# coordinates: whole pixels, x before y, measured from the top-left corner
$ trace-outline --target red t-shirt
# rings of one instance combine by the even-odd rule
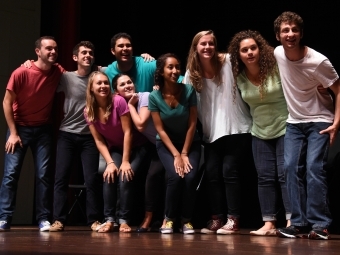
[[[13,72],[7,85],[7,90],[13,91],[16,95],[16,99],[13,104],[12,109],[13,107],[14,119],[16,124],[24,126],[37,126],[45,124],[49,122],[55,93],[57,87],[61,76],[65,70],[58,64],[53,65],[50,70],[40,70],[33,62],[31,68],[19,67]]]

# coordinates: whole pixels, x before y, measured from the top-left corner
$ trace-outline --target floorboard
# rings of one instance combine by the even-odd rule
[[[195,235],[185,235],[178,233],[167,235],[156,233],[120,233],[116,232],[110,233],[101,233],[93,232],[87,227],[68,227],[62,232],[51,233],[47,232],[39,232],[36,227],[28,226],[16,226],[7,232],[0,232],[0,255],[19,254],[25,255],[32,254],[115,254],[120,254],[157,255],[161,254],[168,255],[180,254],[191,255],[210,254],[208,255],[223,254],[251,255],[270,254],[287,254],[291,255],[296,254],[302,255],[319,254],[339,254],[340,246],[340,235],[333,235],[331,240],[290,239],[274,237],[267,237],[249,236],[249,230],[242,230],[240,235],[208,235],[196,233]]]

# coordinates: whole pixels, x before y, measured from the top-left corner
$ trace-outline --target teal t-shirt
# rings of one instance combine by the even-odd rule
[[[129,71],[123,73],[128,75],[133,81],[137,92],[150,92],[153,90],[154,82],[154,75],[156,68],[156,60],[149,62],[144,62],[144,59],[141,57],[132,57],[134,63],[132,67]],[[105,69],[105,72],[108,76],[111,84],[113,78],[118,74],[122,73],[118,68],[117,61],[116,60]],[[181,75],[177,82],[181,82],[183,78]],[[112,83],[111,86],[112,89]]]
[[[141,57],[132,57],[134,63],[132,67],[129,71],[124,73],[125,74],[126,74],[132,78],[136,88],[136,92],[150,92],[153,90],[154,80],[154,73],[156,69],[156,61],[146,62],[143,61],[145,60]],[[105,71],[109,78],[111,84],[113,78],[118,74],[123,73],[118,69],[117,62],[118,61],[115,61],[107,67]]]
[[[250,82],[243,71],[243,72],[238,75],[237,80],[238,89],[240,89],[242,98],[249,106],[251,115],[253,119],[251,134],[261,139],[273,139],[281,136],[285,134],[286,126],[286,121],[288,117],[288,111],[286,101],[283,92],[280,78],[278,74],[268,78],[267,83],[266,91],[261,101],[261,99],[258,87]]]
[[[196,93],[194,89],[191,85],[183,84],[177,84],[180,86],[184,86],[179,100],[179,104],[175,108],[171,108],[163,99],[161,91],[159,90],[152,91],[149,96],[149,102],[148,109],[152,112],[159,112],[165,130],[171,141],[175,143],[185,143],[186,134],[188,129],[188,123],[190,112],[190,107],[197,105]],[[194,141],[200,140],[197,131],[194,136]],[[160,140],[158,133],[155,139]]]

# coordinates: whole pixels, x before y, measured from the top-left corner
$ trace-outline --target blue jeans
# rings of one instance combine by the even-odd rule
[[[200,141],[193,141],[190,150],[188,153],[189,161],[193,167],[189,173],[185,174],[184,178],[180,177],[176,172],[174,166],[174,158],[171,152],[170,152],[162,141],[156,141],[156,145],[159,157],[165,169],[167,178],[167,183],[165,203],[165,219],[173,221],[178,217],[180,212],[183,223],[189,222],[192,217],[195,203],[197,180],[197,176],[199,165],[201,149]],[[173,144],[180,152],[182,149],[184,144]],[[179,210],[179,205],[181,202],[180,208]]]
[[[306,226],[309,224],[314,228],[328,228],[332,221],[328,203],[328,190],[325,167],[328,155],[329,147],[329,134],[319,134],[320,131],[325,129],[331,125],[330,123],[318,122],[305,123],[293,124],[287,123],[287,127],[284,144],[285,148],[284,161],[284,165],[287,177],[287,184],[291,205],[291,224],[295,226]]]
[[[92,134],[84,135],[77,134],[61,131],[60,130],[57,143],[56,166],[54,190],[54,206],[53,215],[54,219],[64,223],[66,222],[68,210],[67,205],[68,184],[72,171],[72,165],[76,157],[80,155],[85,183],[86,189],[86,205],[87,223],[91,225],[94,221],[101,220],[101,214],[102,181],[101,177],[98,173],[99,161],[99,153],[93,138]]]
[[[281,190],[282,198],[287,220],[291,218],[290,205],[285,178],[284,165],[284,135],[274,139],[265,140],[252,136],[252,148],[255,166],[258,174],[258,193],[263,220],[264,221],[276,221],[277,207],[279,196],[278,198],[279,193],[277,189],[277,180]]]
[[[135,183],[139,176],[141,169],[139,167],[143,160],[146,155],[146,150],[144,146],[139,146],[132,149],[130,156],[130,163],[132,170],[134,174],[133,180],[127,181],[126,179],[122,180],[121,172],[118,176],[116,176],[113,183],[104,182],[103,185],[104,207],[104,215],[106,221],[115,222],[116,220],[116,212],[117,198],[119,193],[119,209],[117,215],[120,224],[126,223],[128,224],[131,219],[131,215],[133,206],[134,193],[135,189]],[[123,154],[122,150],[113,148],[110,151],[111,156],[118,170],[122,162],[122,158]],[[105,170],[106,166],[101,169],[101,175]],[[101,161],[105,160],[101,156]],[[101,164],[103,165],[103,161]]]
[[[30,147],[32,152],[35,168],[35,186],[36,217],[37,221],[45,220],[49,220],[51,212],[51,191],[53,186],[53,182],[51,164],[51,150],[52,146],[51,133],[52,129],[50,125],[46,125],[34,127],[21,126],[17,125],[17,132],[21,139],[23,146],[23,148],[17,145],[13,154],[9,153],[5,155],[4,173],[0,191],[0,220],[5,220],[10,223],[11,222],[16,203],[17,187],[22,166],[27,149]],[[10,134],[8,129],[7,133],[6,140],[7,141]]]
[[[206,143],[204,149],[205,167],[206,171],[205,173],[208,184],[208,190],[211,208],[211,215],[217,215],[223,218],[223,202],[225,205],[224,197],[221,188],[222,183],[227,201],[228,211],[228,216],[232,216],[238,218],[240,217],[240,199],[241,191],[239,173],[241,170],[241,164],[243,159],[245,147],[250,136],[249,132],[246,134],[236,134],[224,136],[211,143]]]

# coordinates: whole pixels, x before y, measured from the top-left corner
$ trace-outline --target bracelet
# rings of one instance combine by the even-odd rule
[[[180,154],[184,155],[188,155],[188,153],[181,152],[183,153]]]
[[[114,163],[114,161],[110,161],[112,162],[106,163],[106,167],[107,166],[110,164]]]

